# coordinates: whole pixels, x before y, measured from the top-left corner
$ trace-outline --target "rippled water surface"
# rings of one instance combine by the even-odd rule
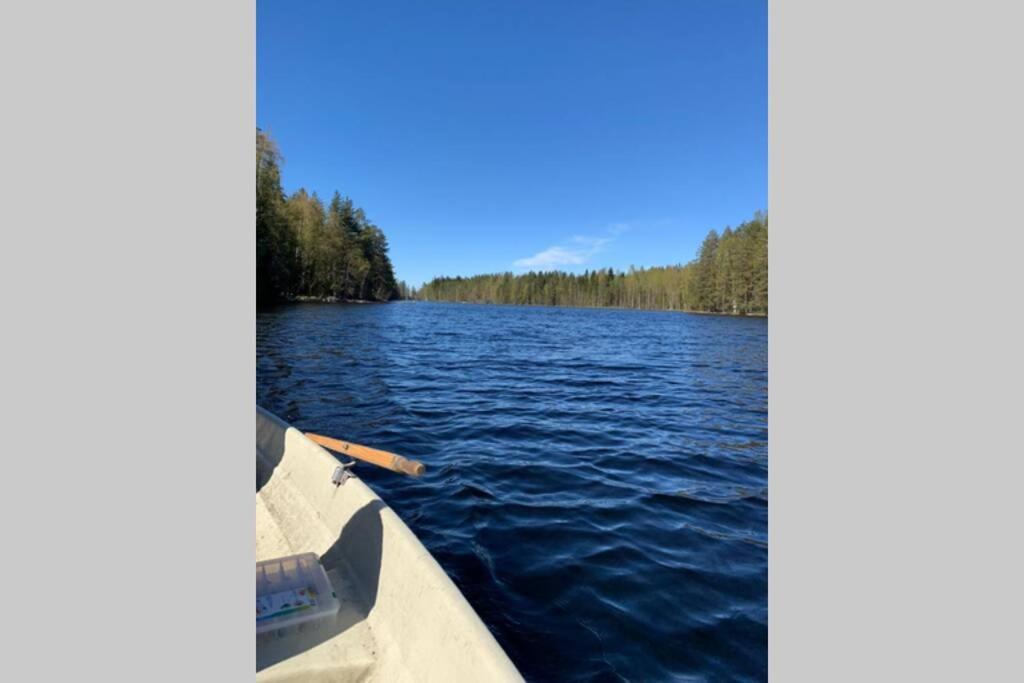
[[[257,313],[258,403],[299,427],[400,453],[426,462],[429,472],[417,481],[360,464],[355,470],[402,517],[450,575],[529,681],[764,680],[767,669],[767,320],[657,312],[418,303],[380,305],[292,305]]]

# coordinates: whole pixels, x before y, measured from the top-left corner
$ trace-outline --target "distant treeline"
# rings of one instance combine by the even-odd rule
[[[461,301],[482,303],[634,308],[755,315],[768,314],[768,232],[766,215],[758,211],[753,219],[733,229],[727,227],[720,235],[713,229],[703,241],[696,259],[684,265],[635,269],[631,267],[628,272],[616,272],[609,268],[589,271],[579,275],[560,272],[534,272],[518,275],[510,273],[449,278],[439,277],[426,284],[415,294],[415,298],[431,301]]]
[[[274,142],[262,131],[257,128],[256,153],[257,157],[256,194],[257,304],[307,297],[321,299],[389,301],[409,292],[405,284],[396,282],[384,233],[367,219],[362,210],[336,192],[326,208],[318,196],[301,189],[286,198],[281,185],[280,168],[281,156]]]

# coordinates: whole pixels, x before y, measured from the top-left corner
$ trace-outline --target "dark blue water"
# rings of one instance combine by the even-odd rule
[[[450,575],[529,681],[765,680],[767,676],[767,328],[766,320],[634,311],[416,303],[380,305],[296,305],[260,312],[257,318],[257,401],[298,427],[401,453],[427,463],[429,473],[417,481],[360,464],[355,470],[402,517]]]

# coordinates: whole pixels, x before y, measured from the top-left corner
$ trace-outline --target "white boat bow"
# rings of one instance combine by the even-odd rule
[[[257,407],[256,561],[307,552],[317,553],[342,607],[329,627],[257,644],[257,679],[268,681],[411,681],[476,682],[523,681],[522,676],[447,574],[396,514],[359,478],[348,478],[340,487],[331,482],[339,461],[299,431],[263,409]]]

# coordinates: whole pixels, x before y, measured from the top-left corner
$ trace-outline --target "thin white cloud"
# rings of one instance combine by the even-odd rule
[[[592,254],[590,249],[573,249],[560,246],[553,246],[527,258],[519,259],[514,262],[515,267],[530,268],[536,267],[545,268],[572,265],[582,265]]]
[[[606,231],[607,237],[596,237],[577,235],[559,245],[552,246],[529,257],[516,260],[513,265],[520,268],[553,268],[565,266],[576,266],[585,264],[594,256],[600,252],[619,235],[631,228],[626,224],[620,223],[609,226]]]

